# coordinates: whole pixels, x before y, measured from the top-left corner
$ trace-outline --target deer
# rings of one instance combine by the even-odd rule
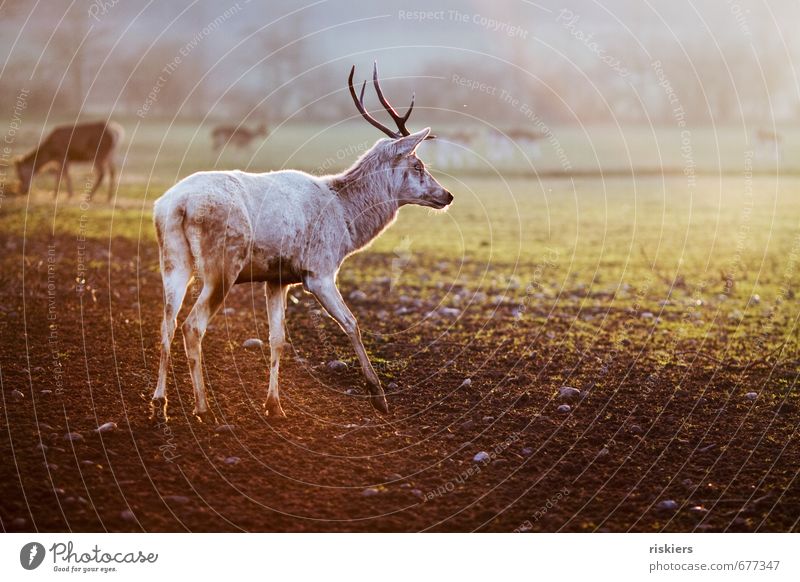
[[[780,159],[783,141],[783,136],[779,132],[763,128],[759,128],[755,133],[756,143],[758,150],[766,156],[770,156],[779,162]]]
[[[214,127],[211,134],[213,146],[214,150],[218,150],[229,143],[239,148],[249,147],[253,140],[260,136],[266,137],[268,134],[268,129],[266,123],[262,123],[254,130],[241,126],[223,125]]]
[[[235,284],[264,283],[269,334],[270,359],[266,400],[263,404],[267,417],[286,417],[279,399],[279,365],[286,344],[285,321],[288,288],[299,285],[312,295],[349,338],[367,382],[370,403],[379,413],[389,413],[384,390],[367,354],[356,319],[344,301],[337,285],[337,275],[343,260],[368,246],[394,221],[400,208],[410,204],[443,211],[453,200],[453,195],[436,181],[415,153],[422,142],[433,138],[428,127],[412,134],[406,125],[414,106],[414,97],[406,114],[399,114],[382,93],[376,62],[373,69],[373,84],[379,101],[396,126],[396,131],[380,122],[368,112],[364,103],[365,81],[358,96],[353,85],[355,66],[349,71],[348,88],[357,111],[368,123],[385,134],[350,167],[339,174],[317,176],[293,169],[254,174],[237,170],[199,172],[184,178],[155,201],[153,215],[158,245],[164,304],[157,384],[151,400],[153,409],[166,417],[166,386],[171,344],[177,325],[177,318],[195,270],[202,281],[201,291],[181,327],[195,398],[194,414],[202,422],[216,420],[208,408],[202,368],[202,340],[211,320]]]
[[[55,127],[40,144],[21,157],[15,159],[16,170],[20,181],[20,193],[28,195],[33,177],[45,166],[52,165],[57,166],[57,175],[53,196],[57,196],[61,181],[66,179],[69,198],[73,197],[73,191],[69,168],[72,163],[92,163],[95,173],[95,179],[91,190],[87,196],[90,200],[100,186],[107,172],[109,173],[108,200],[112,198],[116,184],[116,167],[114,158],[116,150],[124,135],[124,129],[116,122],[97,121]]]

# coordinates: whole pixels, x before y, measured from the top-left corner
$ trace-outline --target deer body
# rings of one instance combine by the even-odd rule
[[[266,137],[268,133],[266,124],[261,124],[255,131],[243,126],[217,126],[212,131],[212,140],[214,149],[217,150],[229,143],[234,146],[241,148],[248,147],[255,138],[261,136]]]
[[[153,401],[156,406],[166,407],[166,384],[171,344],[176,327],[178,314],[196,270],[203,282],[202,290],[181,328],[195,394],[195,415],[204,416],[208,412],[202,367],[201,342],[209,323],[234,283],[264,282],[269,326],[270,364],[269,385],[265,406],[269,416],[285,416],[278,396],[278,371],[285,340],[285,311],[288,286],[300,284],[312,294],[349,337],[366,378],[372,405],[381,412],[389,411],[381,384],[368,358],[357,323],[336,287],[336,277],[343,259],[367,245],[391,223],[402,205],[413,204],[443,209],[454,199],[426,170],[415,154],[417,146],[430,135],[428,129],[412,134],[404,127],[411,109],[401,118],[381,93],[375,68],[373,81],[382,105],[397,123],[396,133],[369,116],[363,104],[363,88],[359,99],[352,85],[354,67],[349,76],[349,90],[361,115],[391,138],[380,140],[350,168],[341,174],[319,177],[295,170],[258,174],[237,171],[196,173],[178,183],[155,202],[154,212],[164,293],[160,367]]]
[[[116,170],[114,158],[115,151],[124,134],[122,127],[117,123],[100,121],[55,127],[38,146],[16,161],[17,172],[20,179],[22,193],[28,193],[31,182],[36,173],[48,164],[56,164],[59,171],[55,194],[62,179],[66,179],[69,196],[73,195],[72,183],[69,173],[69,164],[74,163],[93,163],[96,176],[89,198],[91,198],[99,187],[107,171],[109,175],[108,198],[112,197],[116,179]]]
[[[284,416],[278,397],[278,368],[285,341],[284,319],[288,286],[302,284],[349,336],[367,380],[373,406],[384,413],[388,410],[381,383],[368,358],[355,317],[346,306],[336,286],[336,276],[344,258],[367,245],[393,221],[401,205],[414,204],[440,209],[446,207],[453,199],[424,169],[414,154],[417,145],[428,136],[429,129],[396,140],[382,139],[344,173],[319,178],[296,170],[257,174],[241,172],[201,172],[184,179],[155,202],[154,219],[158,237],[165,301],[159,376],[153,400],[164,403],[170,346],[177,322],[176,318],[195,268],[203,281],[202,292],[182,327],[195,393],[195,413],[202,416],[207,410],[202,369],[201,341],[210,320],[221,305],[230,288],[236,283],[265,282],[269,325],[270,369],[266,408],[270,416]]]

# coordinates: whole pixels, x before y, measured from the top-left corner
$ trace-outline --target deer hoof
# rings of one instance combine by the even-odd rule
[[[265,407],[268,417],[273,418],[286,418],[286,415],[279,402],[270,402],[268,401],[265,405]]]
[[[168,420],[167,411],[167,402],[166,398],[153,398],[150,402],[151,412],[150,419]]]
[[[194,408],[193,415],[203,424],[213,425],[216,424],[216,418],[214,414],[210,410],[200,411]]]
[[[389,410],[385,397],[382,393],[378,395],[372,395],[370,398],[370,402],[375,409],[383,414],[388,414]]]

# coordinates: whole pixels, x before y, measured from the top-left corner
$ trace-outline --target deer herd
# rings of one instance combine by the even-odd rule
[[[449,206],[454,197],[434,179],[416,153],[421,142],[435,138],[428,127],[413,133],[405,126],[414,108],[414,97],[403,115],[392,106],[381,89],[376,64],[371,81],[378,100],[397,128],[392,130],[370,114],[364,104],[365,80],[358,93],[353,85],[354,66],[349,73],[348,89],[359,116],[388,137],[380,139],[349,168],[337,174],[318,176],[293,169],[255,174],[238,170],[198,172],[178,182],[155,201],[153,211],[163,288],[163,308],[159,371],[151,403],[166,414],[166,390],[172,340],[177,326],[177,318],[192,280],[199,278],[203,286],[181,328],[194,391],[196,416],[209,416],[203,373],[202,341],[210,322],[235,284],[264,282],[269,329],[270,371],[264,407],[269,417],[285,417],[279,396],[279,365],[286,342],[285,319],[288,288],[298,285],[313,296],[349,338],[367,382],[371,405],[380,412],[389,412],[384,392],[363,344],[358,324],[336,286],[337,272],[345,259],[368,245],[394,221],[401,206],[414,205],[440,210]],[[108,174],[108,197],[113,198],[117,174],[115,156],[125,131],[114,121],[57,126],[36,147],[15,161],[21,193],[29,193],[33,177],[46,166],[56,171],[55,192],[65,179],[70,197],[74,194],[69,170],[73,163],[91,163],[95,176],[88,194],[89,200]],[[228,145],[242,148],[269,134],[265,123],[252,130],[240,124],[215,126],[211,133],[213,149],[219,150]],[[510,133],[490,132],[484,138],[495,155],[506,151],[509,139],[538,153],[540,134],[518,127]],[[439,159],[454,148],[467,151],[479,137],[473,132],[461,129],[439,141]],[[774,131],[759,130],[754,139],[758,147],[777,157],[783,138]],[[452,157],[445,164],[459,165]]]

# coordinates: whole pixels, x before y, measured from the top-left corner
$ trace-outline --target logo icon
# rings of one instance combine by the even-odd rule
[[[23,568],[27,570],[33,570],[40,566],[45,557],[45,549],[43,545],[37,542],[30,542],[23,546],[20,552],[20,562]]]

